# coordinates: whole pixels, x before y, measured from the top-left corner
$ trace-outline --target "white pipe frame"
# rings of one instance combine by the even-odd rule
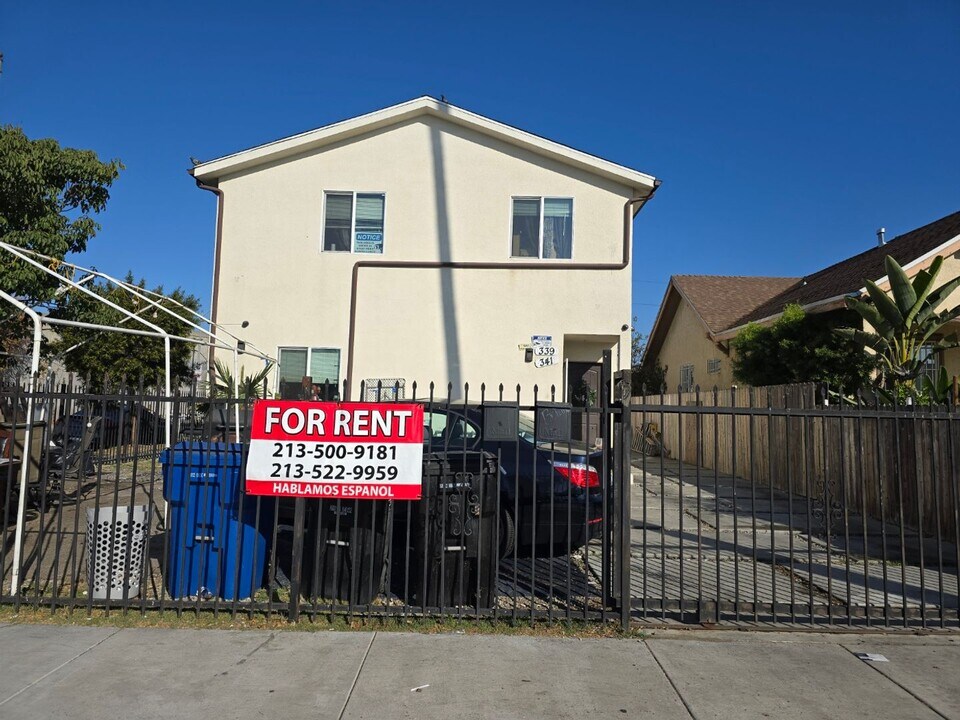
[[[167,296],[142,288],[136,288],[141,292],[155,297],[164,298],[188,311],[201,320],[217,330],[239,342],[244,342],[240,338],[224,328],[224,326],[213,321],[197,311],[190,308]],[[254,348],[254,352],[248,353],[266,361],[277,363],[277,359],[266,354],[251,342],[246,341],[247,346]],[[123,284],[129,287],[128,283],[121,283]]]
[[[97,270],[64,261],[33,251],[20,248],[23,253],[89,274],[76,283],[81,286],[92,277],[100,277],[125,290],[129,293],[149,303],[148,307],[155,307],[176,318],[185,322],[195,329],[205,334],[223,348],[232,350],[234,354],[234,394],[238,397],[238,363],[239,345],[243,340],[199,312],[168,296],[120,280]],[[238,343],[235,347],[219,339],[216,334],[190,321],[161,304],[162,300],[171,303],[191,314],[203,322],[234,339]],[[252,343],[245,343],[255,350],[248,353],[268,362],[276,362],[276,358],[267,355]],[[201,344],[193,338],[172,338]],[[151,300],[147,295],[159,298],[160,302]],[[239,414],[237,410],[237,422],[239,435]],[[145,308],[133,314],[137,315],[146,310]],[[117,324],[121,324],[130,318],[126,318]],[[67,352],[74,349],[79,346],[72,346]]]
[[[14,564],[11,582],[11,594],[15,594],[19,585],[20,557],[22,545],[23,527],[29,467],[29,453],[32,446],[33,394],[35,380],[39,371],[39,360],[43,323],[151,337],[163,338],[165,348],[165,396],[169,398],[171,394],[170,341],[175,340],[232,350],[233,356],[233,389],[235,397],[239,397],[239,344],[241,339],[193,309],[169,297],[119,280],[102,272],[70,263],[22,248],[0,242],[0,247],[55,278],[65,286],[78,290],[126,316],[120,323],[135,319],[151,330],[141,330],[44,317],[22,302],[0,290],[0,297],[31,317],[34,327],[33,349],[31,363],[31,392],[28,397],[27,418],[25,433],[25,457],[22,462],[14,550]],[[91,277],[100,277],[149,304],[145,308],[134,314],[81,286]],[[151,306],[178,319],[207,336],[208,341],[171,335],[158,326],[138,316]],[[77,283],[31,259],[28,254],[89,274]],[[217,335],[164,306],[163,301],[172,303],[235,340],[238,344],[232,345],[221,339]],[[171,446],[171,432],[170,401],[165,403],[165,439],[167,447]],[[251,344],[255,351],[251,354],[269,362],[275,360]],[[235,405],[235,433],[240,436],[239,405]],[[146,295],[151,295],[161,300],[153,300]]]
[[[182,320],[192,327],[203,333],[212,339],[220,342],[222,347],[226,349],[233,347],[224,341],[219,339],[216,334],[189,321],[181,315],[173,312],[159,303],[149,299],[147,295],[172,304],[186,311],[195,317],[233,339],[239,343],[244,341],[240,338],[205,316],[200,312],[189,307],[169,296],[134,285],[92,268],[88,268],[23,248],[16,248],[21,253],[45,260],[57,263],[61,266],[87,273],[88,277],[81,278],[76,284],[82,285],[92,277],[100,277],[146,301],[152,306],[163,310],[168,314]],[[251,342],[245,343],[255,351],[247,353],[269,362],[277,362],[275,358],[264,353]],[[194,338],[187,340],[199,344]],[[134,314],[146,311],[146,307]],[[131,318],[125,318],[122,323]]]
[[[19,591],[21,557],[24,525],[23,521],[27,494],[27,482],[32,449],[33,407],[36,380],[39,369],[39,360],[42,332],[40,315],[34,310],[12,296],[0,290],[0,297],[12,304],[30,317],[33,323],[33,351],[31,363],[31,374],[30,391],[27,402],[23,457],[21,461],[20,474],[20,486],[17,511],[17,523],[13,553],[13,563],[10,594],[15,596]],[[10,457],[12,462],[13,456],[12,451]]]
[[[137,313],[143,312],[152,307],[165,313],[185,323],[191,327],[207,335],[212,342],[203,344],[210,346],[218,346],[233,351],[233,392],[235,398],[239,398],[238,376],[239,368],[239,348],[222,341],[212,332],[203,328],[163,305],[162,300],[168,300],[189,311],[189,308],[167,296],[159,295],[161,300],[153,300],[142,293],[143,289],[133,285],[119,280],[102,272],[73,265],[76,268],[95,276],[102,278],[126,291],[133,296],[148,303],[147,307]],[[236,436],[240,438],[240,426],[239,403],[234,403],[235,429]],[[171,339],[183,340],[200,344],[197,340],[171,336]],[[170,443],[168,438],[167,444],[169,448]]]
[[[198,311],[191,308],[169,296],[137,286],[110,276],[100,271],[64,261],[29,250],[21,249],[24,253],[43,259],[57,262],[64,266],[86,273],[91,276],[101,277],[135,295],[170,314],[186,322],[192,327],[202,332],[212,339],[218,340],[216,334],[194,324],[177,314],[145,297],[148,295],[175,305],[239,343],[243,342],[255,351],[247,353],[269,362],[277,362],[276,358],[266,354],[251,342],[243,340],[217,323],[208,318]],[[221,340],[223,348],[233,347]],[[82,278],[79,284],[86,282],[90,278]]]
[[[147,336],[163,337],[168,344],[167,338],[211,346],[218,346],[233,351],[233,389],[235,397],[239,397],[239,348],[222,340],[214,333],[202,327],[164,306],[161,301],[167,301],[176,305],[233,338],[238,344],[242,341],[236,336],[220,327],[197,311],[172,298],[120,280],[100,271],[64,261],[33,251],[17,247],[17,256],[30,255],[89,274],[75,283],[48,269],[43,268],[76,289],[83,289],[81,286],[92,277],[99,277],[126,291],[130,294],[148,303],[148,307],[131,314],[118,307],[127,316],[119,324],[131,319],[138,319],[149,327],[156,327],[139,317],[139,313],[153,307],[185,323],[196,330],[206,335],[213,342],[203,343],[194,338],[171,336],[160,329],[160,334],[144,332],[130,333]],[[48,323],[66,325],[91,329],[124,331],[118,327],[66,321],[44,318]],[[235,434],[240,437],[240,427],[239,404],[235,408]],[[268,361],[275,360],[254,347],[256,351],[251,354]],[[167,403],[167,433],[166,444],[170,446],[169,425],[169,403]],[[169,374],[169,355],[166,368],[168,376],[166,394],[170,397]],[[99,296],[93,295],[99,300],[113,307],[117,307]],[[161,299],[152,300],[148,294]],[[29,262],[29,258],[22,258]]]
[[[171,352],[170,335],[158,326],[145,320],[77,283],[63,276],[24,254],[21,249],[4,242],[0,242],[0,248],[4,249],[31,265],[56,278],[61,282],[73,288],[78,290],[124,315],[137,321],[157,332],[164,339],[165,363],[165,395],[167,399],[164,404],[165,408],[165,441],[168,448],[171,443],[171,404],[169,399],[171,395]]]

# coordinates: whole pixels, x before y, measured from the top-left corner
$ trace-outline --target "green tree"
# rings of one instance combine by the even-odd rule
[[[62,358],[68,370],[89,378],[94,389],[100,390],[105,376],[115,383],[124,375],[133,383],[141,378],[150,383],[164,376],[164,344],[162,339],[122,333],[61,326],[58,330],[59,340],[51,344],[51,351]],[[110,283],[94,283],[85,286],[100,296],[176,336],[188,337],[192,330],[187,321],[189,314],[172,302],[160,300],[160,304],[178,316],[172,316]],[[64,294],[50,315],[63,319],[143,330],[147,327],[79,291],[73,290]],[[171,382],[175,385],[192,377],[193,371],[190,365],[194,344],[181,341],[171,341]],[[199,309],[199,300],[178,288],[168,297],[194,310]],[[125,281],[134,284],[133,274],[128,274]],[[156,287],[153,292],[163,294],[163,287]],[[142,279],[136,286],[146,288]]]
[[[61,147],[54,139],[29,140],[19,127],[0,125],[0,240],[62,260],[69,253],[82,253],[100,228],[92,216],[104,210],[109,197],[109,189],[123,167],[118,160],[102,162],[93,151]],[[4,255],[0,268],[0,287],[33,306],[53,301],[58,284],[56,279],[8,255]]]
[[[944,334],[945,325],[960,316],[960,307],[938,312],[938,308],[960,284],[960,277],[933,288],[942,267],[943,257],[937,256],[928,269],[918,272],[912,281],[893,257],[886,256],[885,266],[891,289],[891,295],[886,294],[874,281],[865,281],[869,299],[848,298],[845,304],[874,330],[870,331],[851,328],[839,331],[849,339],[875,352],[880,362],[881,373],[877,381],[887,390],[905,389],[913,390],[916,379],[924,367],[924,357],[920,351],[925,347],[934,351],[959,346],[960,342],[956,333]]]
[[[738,334],[732,343],[734,354],[732,362],[735,379],[746,384],[758,386],[813,382],[823,382],[834,388],[848,392],[855,391],[867,383],[875,367],[875,360],[855,341],[834,331],[837,327],[850,324],[856,317],[851,313],[832,313],[828,315],[808,315],[796,304],[787,306],[781,316],[770,327],[751,323]]]
[[[92,218],[105,208],[109,195],[109,189],[123,167],[119,161],[101,162],[93,151],[63,148],[53,139],[29,140],[19,127],[0,125],[0,241],[60,259],[71,253],[82,252],[100,227]],[[33,307],[53,303],[58,285],[57,279],[4,252],[0,252],[0,287]],[[23,349],[29,355],[30,322],[7,303],[0,302],[0,351],[7,353],[0,357],[0,365],[21,370]]]
[[[658,359],[643,361],[649,336],[644,335],[636,329],[636,317],[634,317],[632,332],[631,361],[632,368],[631,381],[631,391],[633,395],[654,394],[662,392],[665,388],[666,369],[660,363]]]

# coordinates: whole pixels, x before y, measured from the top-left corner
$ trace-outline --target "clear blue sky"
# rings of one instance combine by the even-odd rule
[[[960,209],[960,1],[665,2],[433,3],[397,2],[64,3],[4,2],[0,11],[0,122],[21,125],[30,137],[48,137],[125,162],[98,235],[82,261],[118,275],[130,269],[153,284],[179,285],[209,301],[215,198],[197,189],[186,173],[189,156],[207,159],[424,94],[445,95],[452,103],[660,177],[665,185],[639,217],[636,236],[634,311],[644,332],[650,329],[669,274],[682,273],[799,275],[872,246],[876,227],[886,226],[890,237]]]

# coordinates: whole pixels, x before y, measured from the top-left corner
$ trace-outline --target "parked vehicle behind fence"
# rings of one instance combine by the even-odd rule
[[[506,539],[513,536],[520,553],[527,553],[534,548],[539,556],[545,552],[559,556],[580,548],[599,533],[603,518],[603,490],[599,472],[602,461],[602,450],[590,450],[582,442],[554,443],[537,442],[533,420],[520,414],[516,441],[491,441],[483,437],[483,409],[478,406],[436,402],[425,406],[424,452],[486,451],[496,456],[500,467],[500,508],[501,550]]]
[[[80,439],[91,418],[96,417],[101,418],[101,427],[93,438],[92,449],[115,447],[133,442],[140,444],[155,445],[164,442],[164,418],[138,402],[112,401],[86,403],[84,407],[74,412],[67,417],[62,416],[55,421],[51,437],[56,442],[66,439]]]

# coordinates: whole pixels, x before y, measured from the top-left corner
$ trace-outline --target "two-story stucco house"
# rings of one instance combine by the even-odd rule
[[[273,384],[302,380],[348,382],[351,399],[357,399],[360,381],[400,379],[423,395],[431,381],[438,384],[437,396],[446,396],[448,382],[462,398],[464,383],[470,383],[470,397],[478,398],[481,382],[493,389],[503,382],[511,394],[520,383],[527,395],[536,383],[545,395],[554,384],[558,399],[594,376],[604,350],[612,350],[613,370],[630,367],[632,219],[660,184],[655,178],[428,97],[421,98],[196,165],[191,171],[200,186],[219,195],[212,305],[213,320],[229,326],[250,323],[238,334],[279,361]]]

